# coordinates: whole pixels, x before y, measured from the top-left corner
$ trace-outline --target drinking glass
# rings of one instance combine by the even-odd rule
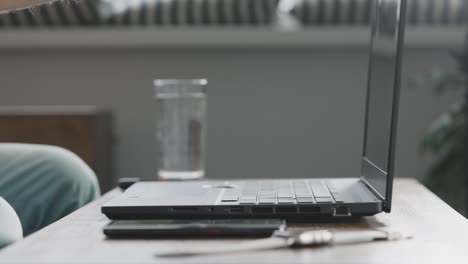
[[[157,114],[156,112],[156,133],[158,149],[158,176],[160,180],[191,180],[203,178],[205,174],[205,145],[207,101],[206,90],[207,80],[203,79],[182,80],[172,79],[158,79],[154,81]]]

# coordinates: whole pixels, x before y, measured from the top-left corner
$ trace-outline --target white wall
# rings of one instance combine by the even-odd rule
[[[154,108],[151,83],[154,78],[188,78],[203,77],[209,80],[208,176],[214,178],[336,176],[358,176],[362,141],[364,102],[368,56],[366,47],[342,48],[336,46],[331,48],[239,48],[129,49],[102,49],[22,50],[8,49],[0,50],[0,105],[98,105],[112,110],[115,115],[116,150],[115,163],[116,177],[152,177],[155,171]],[[422,159],[417,152],[417,144],[429,123],[452,102],[462,98],[456,94],[438,98],[428,88],[404,91],[402,97],[396,168],[397,176],[422,176],[428,165],[427,159]],[[404,73],[410,75],[432,66],[450,69],[456,66],[450,57],[448,49],[421,49],[411,48],[405,52]]]

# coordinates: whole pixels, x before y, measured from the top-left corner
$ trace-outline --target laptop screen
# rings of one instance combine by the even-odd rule
[[[399,76],[401,51],[404,23],[404,10],[405,0],[375,0],[372,24],[372,34],[367,96],[365,134],[362,167],[362,176],[367,182],[385,201],[384,206],[388,205],[387,211],[389,210],[391,195],[390,190],[393,174],[393,158],[399,91]]]

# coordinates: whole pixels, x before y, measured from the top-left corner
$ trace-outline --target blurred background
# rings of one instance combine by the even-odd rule
[[[0,15],[0,142],[7,141],[53,144],[63,146],[75,152],[88,162],[97,173],[104,191],[114,186],[119,177],[156,178],[155,110],[152,80],[158,78],[205,78],[209,80],[208,95],[207,178],[339,177],[352,177],[360,174],[370,31],[369,26],[371,0],[82,0],[56,3],[36,8]],[[397,148],[396,173],[397,177],[414,177],[419,179],[463,214],[466,203],[467,175],[465,165],[465,109],[464,92],[466,88],[465,29],[464,0],[408,0],[408,15]]]

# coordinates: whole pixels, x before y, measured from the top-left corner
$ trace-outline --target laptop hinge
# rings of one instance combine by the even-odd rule
[[[367,188],[379,199],[385,204],[385,198],[377,192],[377,190],[369,184],[365,178],[361,176],[360,180],[364,183]]]

